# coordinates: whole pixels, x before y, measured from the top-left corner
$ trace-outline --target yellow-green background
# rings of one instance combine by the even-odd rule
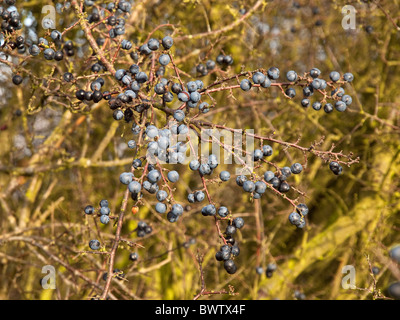
[[[175,27],[162,27],[152,35],[158,39],[173,31],[174,38],[227,28],[221,33],[177,39],[172,51],[179,68],[195,78],[195,67],[206,55],[213,60],[221,51],[235,58],[230,73],[278,66],[283,79],[287,71],[296,70],[300,75],[317,66],[326,80],[330,71],[353,72],[355,80],[344,88],[354,99],[347,112],[326,114],[322,111],[304,110],[300,105],[300,90],[293,101],[286,100],[276,88],[248,93],[233,91],[234,99],[227,92],[213,95],[218,104],[204,119],[235,128],[254,128],[258,133],[268,136],[273,132],[278,139],[294,142],[301,136],[300,145],[307,147],[325,137],[320,149],[328,150],[333,143],[337,144],[335,151],[351,152],[361,160],[349,168],[344,165],[344,174],[338,177],[331,173],[326,163],[311,155],[303,173],[289,181],[308,195],[300,199],[310,207],[307,229],[298,230],[289,224],[287,218],[291,210],[289,204],[269,193],[254,203],[236,185],[233,178],[227,183],[210,185],[213,201],[227,205],[234,216],[243,216],[247,225],[236,236],[242,253],[236,260],[238,271],[231,277],[213,257],[220,244],[212,218],[203,217],[199,212],[201,205],[195,205],[174,225],[154,212],[155,198],[146,194],[146,202],[135,216],[129,211],[134,202],[130,201],[121,236],[145,247],[137,249],[141,259],[136,265],[128,260],[129,252],[135,250],[122,244],[117,253],[116,267],[128,272],[127,282],[112,281],[112,293],[122,299],[191,299],[200,289],[200,275],[195,255],[204,254],[203,268],[207,290],[221,290],[233,286],[238,295],[214,295],[209,299],[294,299],[294,290],[304,291],[308,299],[372,299],[369,291],[341,289],[342,266],[353,265],[356,269],[356,287],[371,288],[372,279],[368,262],[380,268],[376,287],[384,292],[390,283],[399,279],[399,269],[388,257],[388,250],[399,241],[400,164],[399,97],[400,34],[393,24],[400,14],[398,1],[380,1],[382,7],[360,1],[297,1],[302,6],[297,10],[291,1],[265,1],[251,16],[241,22],[240,8],[250,10],[256,1],[150,1],[135,1],[125,38],[142,43],[157,25],[169,23]],[[0,132],[0,240],[0,299],[88,299],[102,293],[66,267],[70,266],[101,286],[107,260],[105,256],[76,253],[88,249],[88,241],[96,236],[96,227],[101,229],[103,243],[109,251],[116,227],[95,225],[93,218],[84,216],[83,209],[87,204],[96,205],[103,198],[108,199],[113,213],[118,213],[124,190],[118,179],[121,172],[128,170],[132,154],[128,151],[118,160],[116,146],[131,139],[130,126],[114,121],[106,103],[102,102],[91,112],[74,111],[48,98],[41,87],[32,92],[28,86],[10,86],[12,97],[0,111],[0,123],[9,127]],[[14,161],[13,135],[23,132],[29,144],[35,137],[28,123],[46,108],[61,110],[63,115],[58,126],[31,158]],[[200,189],[200,180],[186,167],[175,166],[184,182],[176,184],[175,199],[186,203],[187,187]],[[273,144],[274,152],[272,159],[281,166],[291,165],[288,154],[293,161],[304,163],[303,154],[291,149],[284,152],[282,146]],[[44,290],[40,287],[41,267],[47,264],[55,265],[57,272],[57,290]],[[53,70],[54,62],[37,63],[32,58],[25,67],[40,77],[54,71],[54,78],[61,78],[61,72]],[[343,30],[341,9],[347,3],[357,8],[355,30]],[[153,227],[154,233],[141,241],[132,233],[141,218]],[[271,279],[256,274],[254,267],[275,261],[279,267]],[[29,1],[21,5],[40,17],[41,8],[47,2]],[[69,69],[76,72],[90,73],[83,58]],[[133,61],[122,56],[117,58],[116,68],[127,66]],[[197,243],[187,249],[180,246],[191,237],[196,237]],[[43,168],[28,176],[22,173],[26,167]],[[214,74],[201,78],[206,85],[216,79]],[[67,85],[61,89],[73,95],[75,88]],[[16,108],[24,111],[21,117],[12,116]],[[364,30],[367,25],[374,26],[371,35]],[[67,13],[67,21],[75,21],[76,17]],[[319,7],[319,13],[313,15],[311,7]],[[75,30],[65,36],[73,40]],[[175,75],[169,68],[166,76]],[[192,79],[183,75],[185,81]]]

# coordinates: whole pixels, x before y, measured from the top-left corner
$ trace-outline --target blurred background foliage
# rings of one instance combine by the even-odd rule
[[[400,280],[399,268],[388,258],[388,250],[400,240],[400,183],[400,112],[398,91],[400,58],[400,34],[395,25],[400,15],[398,1],[325,1],[265,1],[244,20],[243,13],[250,11],[257,1],[196,0],[180,1],[137,0],[133,5],[125,37],[140,45],[154,29],[163,24],[152,36],[158,38],[171,33],[175,40],[173,51],[178,67],[187,73],[184,82],[196,77],[196,65],[223,53],[233,56],[234,64],[225,71],[229,74],[275,66],[281,69],[281,79],[291,69],[302,75],[313,67],[319,68],[326,80],[331,71],[352,72],[356,79],[344,88],[354,99],[347,112],[327,114],[300,107],[301,93],[292,100],[286,100],[277,88],[246,93],[234,91],[232,95],[225,91],[212,95],[218,105],[202,118],[234,128],[254,128],[257,133],[292,142],[300,138],[299,144],[307,147],[325,137],[319,149],[328,150],[334,142],[335,150],[360,156],[360,162],[344,169],[344,175],[335,176],[321,159],[310,156],[303,174],[295,177],[295,187],[307,194],[299,199],[309,205],[308,226],[302,231],[289,225],[290,204],[268,192],[260,200],[250,201],[248,194],[239,193],[234,178],[222,185],[217,181],[210,184],[212,199],[230,208],[234,217],[242,216],[246,224],[236,237],[242,253],[236,258],[238,272],[229,276],[214,256],[220,245],[213,220],[200,215],[201,204],[191,205],[176,225],[154,212],[155,198],[147,195],[136,216],[128,210],[122,231],[122,238],[137,243],[140,247],[129,247],[122,241],[117,253],[116,266],[128,275],[125,281],[113,280],[112,293],[120,299],[192,299],[200,290],[200,275],[196,254],[204,254],[203,269],[207,290],[221,290],[233,286],[238,295],[216,295],[200,299],[294,299],[295,290],[304,292],[307,299],[372,299],[373,295],[365,290],[344,290],[341,286],[343,265],[353,265],[356,269],[356,287],[371,289],[370,265],[381,268],[376,278],[376,288],[384,292],[390,283]],[[101,278],[107,267],[106,255],[85,254],[90,239],[97,238],[110,249],[115,231],[111,223],[105,226],[82,213],[84,207],[108,198],[113,215],[118,213],[124,190],[118,179],[120,173],[128,170],[133,153],[124,147],[131,137],[129,124],[114,121],[105,100],[90,109],[74,110],[67,101],[48,96],[42,85],[32,90],[30,80],[17,87],[10,85],[10,75],[4,70],[1,85],[4,91],[0,114],[0,228],[0,298],[5,299],[88,299],[100,294],[104,282]],[[72,65],[62,64],[58,69],[51,63],[30,59],[24,67],[40,78],[52,74],[59,79],[68,67],[75,74],[90,74],[89,51],[77,29],[72,29],[65,37],[80,44],[84,58]],[[175,199],[185,204],[188,190],[200,189],[201,181],[186,166],[168,165],[181,173],[180,183],[176,184]],[[282,166],[305,161],[302,153],[274,144],[273,161]],[[43,290],[39,283],[42,265],[55,265],[57,272],[57,290]],[[357,9],[355,30],[343,30],[341,9],[348,3]],[[142,239],[136,239],[135,227],[140,219],[153,226],[154,232]],[[42,6],[53,2],[27,1],[19,4],[40,19]],[[254,268],[275,262],[278,267],[272,278],[257,274]],[[77,18],[73,12],[66,10],[56,29],[62,30]],[[200,78],[206,85],[226,74],[221,71]],[[116,61],[116,68],[129,66],[133,60],[121,54]],[[72,97],[77,87],[67,84],[59,89]],[[129,252],[139,252],[139,262],[129,262]],[[182,245],[193,236],[197,243],[186,248]],[[232,171],[232,167],[220,165],[219,169]],[[165,118],[160,111],[158,124]],[[173,76],[173,70],[168,70],[165,76]],[[39,28],[39,36],[46,32]]]

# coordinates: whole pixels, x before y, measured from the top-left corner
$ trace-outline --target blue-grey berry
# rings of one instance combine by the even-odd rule
[[[264,155],[262,150],[258,149],[255,149],[253,152],[253,159],[254,161],[258,161],[263,158],[263,154]]]
[[[289,88],[285,90],[285,94],[290,98],[294,98],[296,96],[296,92],[294,88]]]
[[[316,101],[312,104],[312,108],[317,111],[318,111],[322,108],[322,104],[320,102]]]
[[[51,38],[55,41],[61,40],[62,35],[60,31],[56,30],[53,30],[50,35]]]
[[[147,81],[148,79],[148,77],[146,73],[141,71],[142,72],[138,72],[135,76],[136,81],[139,83],[143,83]]]
[[[312,88],[316,90],[320,89],[321,87],[321,83],[320,79],[314,79],[311,84]]]
[[[96,240],[90,240],[89,245],[90,249],[95,250],[99,250],[101,245],[100,246],[100,241]]]
[[[273,152],[273,151],[272,147],[268,145],[264,145],[263,148],[263,156],[266,157],[271,156]]]
[[[216,209],[214,205],[210,204],[202,208],[201,212],[203,216],[215,216],[216,212]]]
[[[398,263],[400,263],[400,245],[396,245],[389,250],[389,255],[391,259]]]
[[[140,46],[139,49],[140,54],[149,55],[152,51],[150,49],[147,44],[144,44]]]
[[[247,177],[244,175],[240,175],[236,177],[236,181],[237,185],[242,187],[245,181],[247,181]]]
[[[162,44],[164,48],[165,49],[167,50],[171,48],[173,44],[173,38],[169,36],[165,36],[162,40]]]
[[[107,215],[101,215],[100,218],[100,222],[103,224],[108,224],[110,220],[109,216]]]
[[[336,110],[340,112],[344,112],[347,108],[346,102],[345,104],[343,101],[336,101],[335,106]]]
[[[166,150],[168,148],[170,141],[168,137],[162,136],[157,140],[158,147],[161,148],[159,149]]]
[[[305,97],[309,97],[313,95],[313,90],[314,90],[312,86],[307,86],[303,88],[303,94]]]
[[[271,81],[267,76],[265,79],[261,84],[262,87],[265,88],[269,88],[271,85]]]
[[[162,214],[166,212],[167,208],[166,204],[159,202],[158,202],[155,207],[156,212]]]
[[[252,86],[251,82],[247,79],[243,79],[240,84],[240,88],[244,91],[248,91],[250,90]]]
[[[318,68],[313,68],[310,70],[310,74],[312,78],[316,78],[320,76],[321,72]]]
[[[253,199],[260,199],[262,195],[263,194],[256,193],[258,192],[253,192],[252,197],[253,195]]]
[[[336,71],[332,71],[330,74],[330,76],[329,76],[332,81],[335,82],[339,81],[340,79],[340,73]]]
[[[228,181],[230,178],[230,173],[227,171],[224,171],[220,172],[220,179],[223,181]]]
[[[146,134],[149,138],[153,138],[157,136],[158,135],[158,131],[157,127],[154,126],[154,125],[151,125],[147,126],[146,130]]]
[[[331,113],[333,110],[334,109],[332,104],[330,103],[328,103],[324,105],[324,109],[325,113]]]
[[[265,193],[267,186],[263,181],[257,181],[255,184],[255,189],[254,191],[259,194],[261,194]]]
[[[126,70],[122,69],[120,69],[116,71],[115,75],[114,75],[116,79],[120,81],[121,79],[122,81],[122,79],[126,73]]]
[[[194,194],[193,193],[189,193],[191,194],[188,194],[187,198],[189,202],[190,203],[194,203],[196,201],[195,198]]]
[[[279,77],[280,73],[279,69],[275,67],[272,67],[268,69],[267,73],[268,77],[272,80],[277,80]]]
[[[254,191],[255,189],[255,185],[252,181],[248,180],[243,183],[243,187],[244,191],[249,192],[249,193]]]
[[[342,97],[345,93],[344,89],[341,87],[337,89],[334,89],[331,93],[332,96]]]
[[[299,163],[294,163],[290,168],[290,169],[293,174],[297,174],[301,173],[301,172],[303,169],[302,165]]]
[[[140,192],[141,190],[141,185],[140,183],[136,181],[131,181],[133,182],[129,183],[128,188],[131,193],[136,193],[136,194]]]
[[[204,86],[204,85],[203,81],[199,80],[195,80],[195,82],[197,86],[197,90],[201,90]]]
[[[195,201],[200,202],[201,202],[205,199],[205,195],[203,191],[197,191],[194,193],[194,197]]]
[[[147,176],[148,181],[153,184],[158,182],[160,180],[161,176],[160,172],[158,170],[154,169],[150,171]]]
[[[296,72],[292,70],[290,71],[288,71],[286,75],[286,76],[288,80],[288,81],[293,82],[295,82],[297,80],[298,76]]]
[[[156,195],[157,200],[161,202],[163,201],[168,197],[168,193],[164,190],[159,190]]]
[[[50,60],[54,59],[55,55],[55,51],[53,49],[49,48],[47,49],[45,49],[44,52],[44,57],[46,60]]]
[[[208,175],[211,174],[211,169],[208,163],[204,163],[200,165],[199,170],[200,174],[204,175]]]
[[[182,93],[181,91],[178,95],[178,99],[182,102],[186,102],[189,101],[190,98],[190,94],[188,92],[184,91]]]
[[[136,261],[140,258],[139,257],[138,253],[134,252],[129,255],[129,259],[132,261]]]
[[[103,215],[109,215],[110,213],[110,208],[108,207],[101,207],[100,210],[100,214]]]
[[[172,102],[174,97],[172,93],[171,92],[167,92],[163,94],[163,101],[167,103]]]
[[[299,224],[301,220],[301,216],[296,212],[292,212],[289,216],[289,222],[293,225],[297,225]]]
[[[183,135],[187,134],[189,131],[188,127],[184,124],[182,124],[178,126],[177,133]]]
[[[296,228],[303,229],[306,225],[306,220],[303,218],[301,218],[299,224],[295,226],[298,227]]]
[[[265,80],[266,78],[264,74],[260,72],[255,72],[252,77],[252,79],[255,85],[256,84],[262,84]]]
[[[305,98],[303,99],[302,99],[301,103],[302,107],[306,108],[309,107],[310,103],[310,100]]]
[[[354,77],[352,73],[346,73],[343,75],[343,79],[347,82],[352,82],[354,79]]]
[[[348,107],[352,102],[352,100],[351,96],[347,95],[343,95],[341,99]]]
[[[147,45],[150,50],[155,51],[159,49],[159,41],[156,39],[152,38],[148,41]]]
[[[193,160],[191,161],[190,161],[189,165],[190,169],[194,171],[199,170],[200,166],[200,162],[197,160]]]
[[[303,203],[301,203],[297,205],[296,210],[299,213],[304,216],[306,216],[308,214],[309,210],[307,205]]]
[[[190,95],[190,100],[193,102],[199,102],[201,98],[201,96],[199,92],[195,91],[196,92],[191,92]]]
[[[264,179],[266,182],[270,182],[275,176],[275,174],[271,171],[266,171],[264,174]]]
[[[196,81],[189,81],[186,85],[189,93],[194,92],[198,90],[198,87]]]
[[[335,161],[331,161],[329,165],[330,170],[336,175],[340,175],[341,174],[343,169],[341,165],[337,162]]]
[[[202,102],[199,106],[199,111],[201,111],[203,113],[207,113],[209,110],[209,104],[206,102]]]
[[[277,267],[275,263],[269,263],[267,266],[267,272],[272,272],[276,271]]]
[[[244,219],[240,217],[236,218],[233,221],[234,226],[238,229],[241,229],[244,225]]]
[[[123,172],[122,174],[121,172],[120,179],[119,177],[121,183],[126,185],[130,185],[128,184],[131,183],[133,178],[133,174],[130,172]]]
[[[236,233],[236,229],[235,226],[231,225],[228,225],[226,228],[226,232],[225,230],[226,235],[231,236]]]
[[[28,50],[29,53],[33,56],[37,56],[40,52],[40,48],[35,44],[34,44],[30,46]]]
[[[159,63],[163,66],[164,66],[168,65],[171,61],[170,56],[167,54],[162,54],[159,58]]]
[[[218,215],[223,218],[228,216],[229,212],[229,211],[225,206],[221,206],[218,210]]]
[[[179,122],[183,121],[184,117],[185,119],[185,114],[183,110],[176,110],[174,113],[173,117]]]
[[[237,245],[233,245],[235,246],[232,246],[231,251],[232,255],[236,257],[237,256],[240,254],[240,250],[238,246]]]
[[[209,70],[213,70],[215,67],[216,66],[215,61],[211,60],[207,60],[206,63],[206,68]]]
[[[135,149],[137,145],[135,140],[129,140],[127,144],[130,149]]]
[[[108,200],[104,199],[102,200],[101,200],[99,204],[101,208],[102,207],[108,207],[109,205]]]
[[[172,207],[171,211],[174,215],[175,214],[179,216],[182,215],[184,210],[182,206],[183,205],[178,204],[174,204]]]
[[[274,187],[272,188],[278,189],[281,183],[281,181],[278,177],[274,177],[268,182]]]
[[[172,223],[176,223],[174,222],[178,221],[179,217],[180,216],[176,214],[171,211],[169,211],[167,215],[167,220]]]
[[[160,95],[164,94],[166,90],[165,89],[165,85],[161,83],[157,83],[154,88],[154,91],[159,95]]]
[[[123,119],[124,117],[124,113],[120,110],[114,110],[113,114],[113,118],[118,121]]]
[[[95,211],[93,206],[89,205],[87,206],[86,206],[84,210],[85,214],[90,215],[94,213]]]
[[[179,179],[179,173],[176,171],[169,171],[167,176],[169,181],[173,183],[176,183]]]
[[[215,169],[218,165],[218,159],[216,155],[212,154],[210,154],[208,158],[208,163],[211,169]]]
[[[132,47],[133,46],[131,42],[125,39],[123,40],[122,40],[121,44],[121,48],[125,50],[130,50]]]

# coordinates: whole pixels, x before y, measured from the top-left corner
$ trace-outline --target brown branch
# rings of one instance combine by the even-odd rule
[[[233,29],[242,23],[248,18],[262,5],[266,5],[266,1],[260,0],[255,3],[255,4],[250,10],[239,19],[236,20],[232,23],[220,29],[212,31],[200,33],[192,35],[187,35],[175,38],[175,41],[180,41],[188,39],[194,39],[203,38],[209,36],[214,36],[218,35],[222,33],[225,33]]]
[[[108,270],[108,274],[105,286],[100,298],[103,300],[105,300],[107,296],[110,289],[110,285],[111,283],[115,259],[116,252],[118,248],[123,221],[123,220],[127,205],[129,196],[130,193],[128,187],[125,192],[122,205],[120,210],[120,214],[118,220],[117,228],[115,238],[112,249],[110,253],[109,266]],[[132,174],[134,170],[132,166]]]
[[[98,47],[97,43],[92,34],[90,27],[87,22],[83,17],[83,12],[81,7],[77,4],[77,0],[73,0],[72,3],[79,18],[80,24],[85,33],[86,38],[94,51],[109,72],[110,72],[114,75],[116,71],[115,70],[112,64],[105,58],[103,50]]]
[[[27,243],[36,247],[40,249],[53,260],[55,261],[64,267],[74,275],[78,276],[86,282],[99,289],[102,289],[102,287],[87,277],[78,270],[74,268],[67,263],[62,260],[55,255],[50,252],[43,246],[30,237],[18,236],[17,236],[7,239],[7,241],[21,241]],[[116,298],[113,294],[109,294],[110,298],[117,300],[116,299]]]
[[[212,295],[226,294],[231,295],[238,295],[239,293],[234,292],[234,288],[231,286],[229,286],[229,292],[224,289],[219,291],[210,290],[212,291],[207,291],[206,288],[204,277],[204,271],[202,267],[203,260],[204,256],[198,252],[196,261],[197,260],[199,267],[200,274],[201,288],[200,292],[194,296],[193,300],[198,300],[201,296]]]
[[[394,20],[386,11],[377,0],[373,0],[373,1],[384,14],[387,18],[393,25],[396,29],[398,31],[400,31],[400,28]]]

